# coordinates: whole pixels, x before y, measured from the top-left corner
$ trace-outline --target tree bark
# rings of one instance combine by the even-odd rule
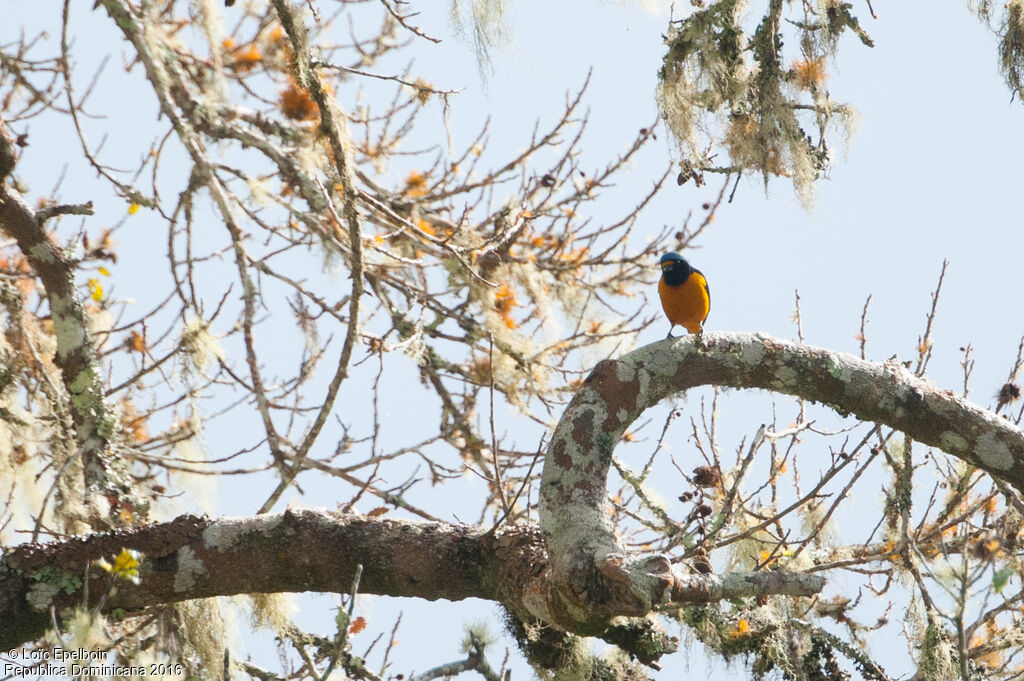
[[[40,637],[49,624],[51,607],[58,613],[83,604],[86,583],[91,607],[104,595],[112,577],[94,565],[99,558],[111,558],[127,547],[143,553],[137,585],[121,579],[103,606],[131,612],[156,604],[213,596],[265,592],[347,592],[357,565],[362,565],[361,593],[452,600],[474,597],[501,602],[519,617],[537,619],[580,635],[614,636],[616,616],[642,616],[667,605],[775,594],[814,595],[825,585],[821,576],[771,571],[692,576],[675,571],[665,556],[633,555],[620,548],[607,520],[607,479],[612,451],[624,431],[643,411],[668,396],[704,384],[767,389],[829,404],[840,410],[902,430],[915,440],[941,448],[1021,490],[1024,486],[1024,435],[1008,422],[914,376],[897,363],[875,364],[846,355],[755,334],[718,333],[655,343],[598,365],[567,407],[549,445],[541,481],[540,526],[509,526],[495,531],[446,523],[417,523],[306,510],[251,518],[215,520],[186,516],[164,523],[53,542],[15,546],[0,559],[0,650]]]
[[[1024,491],[1024,434],[1008,421],[974,405],[949,390],[942,390],[913,375],[899,362],[871,363],[849,355],[757,334],[741,333],[709,333],[658,342],[597,365],[565,410],[549,445],[542,475],[539,512],[540,526],[551,558],[553,618],[562,626],[574,630],[601,630],[614,616],[643,614],[660,605],[681,599],[688,576],[674,571],[666,557],[629,555],[620,547],[610,525],[606,486],[613,450],[624,432],[644,411],[669,396],[699,385],[759,388],[819,402],[866,421],[885,424],[922,443],[939,448]]]
[[[536,526],[513,525],[491,532],[479,527],[441,523],[419,523],[307,510],[252,517],[216,520],[186,515],[169,522],[42,544],[25,544],[14,547],[0,559],[0,650],[41,637],[51,623],[51,607],[59,613],[80,606],[94,607],[103,598],[103,610],[120,609],[129,613],[154,605],[206,597],[275,592],[349,592],[357,565],[363,566],[359,593],[418,598],[457,600],[474,597],[500,602],[518,616],[549,622],[547,554]],[[696,603],[749,595],[754,582],[734,577],[692,576],[684,601]],[[101,557],[110,562],[125,548],[142,553],[137,583],[116,579],[95,564]],[[772,587],[785,581],[785,576],[757,588],[757,593],[770,593]]]

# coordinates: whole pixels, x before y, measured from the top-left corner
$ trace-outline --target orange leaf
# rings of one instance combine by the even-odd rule
[[[145,342],[143,336],[136,331],[132,331],[126,343],[131,351],[133,351],[141,353],[145,351]]]

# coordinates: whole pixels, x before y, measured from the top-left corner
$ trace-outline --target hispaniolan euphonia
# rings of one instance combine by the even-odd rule
[[[671,332],[675,325],[680,325],[686,328],[690,333],[699,334],[703,332],[703,323],[707,317],[710,309],[710,293],[707,281],[702,273],[693,267],[678,253],[671,252],[661,256],[660,263],[662,274],[658,288],[659,294],[663,308],[671,326],[667,337],[671,337]]]

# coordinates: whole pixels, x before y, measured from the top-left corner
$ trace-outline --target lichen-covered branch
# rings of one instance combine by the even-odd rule
[[[7,180],[18,163],[20,142],[0,118],[0,228],[13,236],[20,250],[44,286],[52,320],[57,347],[55,359],[68,395],[67,407],[71,414],[78,454],[81,458],[88,495],[87,503],[93,504],[101,498],[120,499],[128,489],[108,448],[115,420],[104,400],[97,352],[88,330],[88,324],[75,281],[76,268],[46,232],[44,220],[58,213],[51,209],[34,210]],[[107,509],[93,507],[88,522],[98,528],[110,527],[111,519]],[[91,214],[91,203],[58,211]]]
[[[198,598],[249,593],[322,591],[349,593],[357,564],[363,566],[359,593],[456,600],[472,597],[505,600],[526,583],[521,575],[532,575],[538,555],[543,556],[536,529],[516,526],[491,535],[483,529],[442,523],[414,523],[312,511],[288,512],[281,514],[222,520],[185,516],[166,523],[43,545],[20,545],[7,552],[0,561],[0,622],[15,624],[0,626],[0,649],[40,637],[51,623],[50,606],[59,612],[83,604],[83,580],[88,580],[90,605],[101,597],[107,574],[94,565],[94,561],[116,555],[126,548],[141,552],[138,584],[118,583],[117,591],[106,599],[104,609],[119,608],[131,612],[150,606]]]
[[[0,559],[0,622],[16,623],[0,628],[0,648],[6,648],[40,637],[51,623],[51,607],[59,614],[82,605],[94,606],[103,598],[102,609],[134,612],[150,606],[200,598],[241,594],[310,591],[348,593],[357,567],[362,566],[359,593],[418,598],[457,600],[473,597],[497,601],[518,617],[550,625],[548,558],[536,526],[515,524],[491,533],[484,528],[438,522],[418,523],[306,510],[243,518],[214,520],[186,515],[169,522],[40,545],[28,544],[15,547]],[[681,582],[674,596],[679,602],[700,603],[774,593],[806,593],[820,588],[820,577],[767,573],[720,577],[695,575]],[[117,555],[126,548],[141,556],[137,583],[118,583],[115,593],[105,594],[107,574],[95,562]],[[603,635],[628,650],[631,644],[650,646],[650,635],[628,639],[621,625],[594,632],[581,629],[573,633]]]
[[[919,378],[897,362],[873,363],[840,353],[755,334],[715,333],[653,343],[615,360],[606,360],[596,367],[563,414],[547,451],[540,495],[540,523],[550,555],[553,578],[559,597],[555,610],[561,621],[577,621],[592,627],[615,615],[640,613],[679,597],[687,577],[676,574],[665,557],[625,555],[610,526],[606,488],[612,453],[624,432],[644,411],[669,396],[699,385],[758,388],[797,396],[829,405],[840,412],[893,427],[919,442],[940,448],[1020,489],[1024,489],[1024,433],[1005,420]],[[813,585],[795,580],[793,593],[809,593]]]

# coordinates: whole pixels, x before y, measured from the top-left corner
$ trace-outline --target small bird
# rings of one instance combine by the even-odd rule
[[[686,328],[690,333],[699,334],[703,333],[703,323],[707,317],[710,309],[710,291],[707,281],[702,273],[693,267],[678,253],[671,252],[661,256],[660,263],[662,274],[658,288],[659,294],[663,308],[671,326],[667,337],[671,337],[675,325],[680,325]]]

